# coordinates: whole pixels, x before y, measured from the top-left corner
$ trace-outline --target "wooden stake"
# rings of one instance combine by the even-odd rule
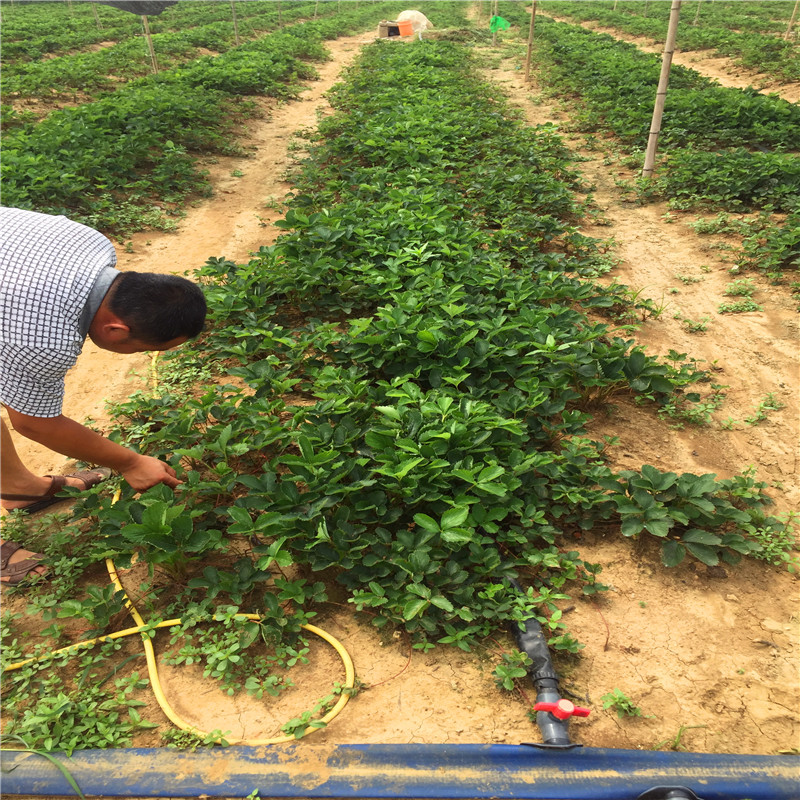
[[[669,79],[670,70],[676,42],[681,0],[672,0],[667,37],[663,54],[662,65],[656,97],[642,175],[644,179],[652,176],[654,170],[655,158]]]
[[[146,15],[142,15],[141,17],[143,24],[150,55],[153,72],[157,74],[159,71],[156,55],[152,41],[148,20]]]
[[[612,11],[616,11],[617,7],[618,0],[614,0],[614,4],[612,10]]]
[[[102,26],[100,21],[98,12],[96,6],[96,5],[93,1],[91,5],[94,17],[98,30],[102,30]]]
[[[701,0],[698,0],[697,4],[696,13],[692,25],[697,25],[700,10]]]
[[[499,0],[494,0],[494,6],[492,16],[497,16]],[[492,45],[495,46],[497,39],[497,34],[495,30],[492,36]]]
[[[319,0],[316,0],[315,7],[314,15],[314,19],[317,19],[318,11]]]
[[[235,7],[234,0],[230,0],[235,39],[236,46],[240,46],[240,42],[238,30],[238,25],[236,11]]]
[[[793,10],[792,16],[788,25],[784,38],[786,40],[790,39],[792,29],[796,18],[798,13],[798,8],[800,5],[800,0],[796,0]]]
[[[278,0],[278,9],[279,23],[279,27],[282,27],[282,9],[281,0]]]
[[[525,80],[530,81],[530,67],[532,51],[532,47],[534,36],[535,19],[537,7],[537,0],[533,0],[527,47],[527,51],[525,65]]]

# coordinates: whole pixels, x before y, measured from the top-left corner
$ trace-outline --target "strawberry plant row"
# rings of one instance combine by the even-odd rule
[[[754,91],[721,88],[692,70],[673,66],[658,146],[666,158],[649,190],[676,203],[678,207],[707,206],[733,209],[770,208],[786,211],[796,206],[800,183],[796,157],[785,153],[800,147],[800,107],[773,95],[763,96]],[[575,26],[547,21],[539,28],[538,51],[545,80],[561,91],[567,91],[583,106],[577,121],[582,130],[608,129],[632,151],[642,151],[647,141],[661,60],[604,34],[599,35]],[[521,24],[522,12],[510,3],[502,12]]]
[[[552,634],[551,646],[573,651],[580,647],[563,628],[555,602],[566,597],[567,582],[589,593],[599,590],[596,566],[584,563],[563,535],[599,524],[622,525],[623,535],[660,537],[665,564],[675,564],[688,553],[710,564],[759,550],[747,536],[748,526],[773,523],[762,512],[764,486],[745,474],[729,481],[663,472],[652,466],[616,475],[605,465],[603,449],[611,443],[591,441],[584,431],[593,399],[622,391],[662,400],[701,377],[689,364],[671,368],[585,315],[619,302],[619,294],[579,278],[596,256],[589,240],[567,239],[580,210],[569,190],[577,182],[565,149],[550,128],[528,130],[470,71],[468,51],[450,42],[423,42],[410,47],[373,44],[333,97],[337,113],[325,121],[282,227],[288,232],[246,265],[213,258],[203,272],[214,323],[194,357],[239,379],[246,386],[213,385],[187,396],[140,397],[120,409],[138,441],[189,470],[179,505],[163,487],[111,504],[94,499],[104,544],[124,563],[135,551],[185,581],[197,606],[208,608],[210,588],[236,602],[271,608],[287,584],[256,583],[271,569],[295,565],[312,577],[293,581],[304,620],[324,594],[318,579],[342,584],[355,608],[370,610],[377,625],[403,625],[420,649],[451,642],[464,648],[535,609]],[[222,549],[231,535],[247,536],[255,546],[254,562],[194,577],[212,552]],[[521,596],[504,580],[521,576],[528,592]],[[525,196],[530,215],[515,212]]]
[[[546,56],[548,80],[580,97],[590,110],[584,123],[588,126],[601,123],[627,144],[643,148],[646,144],[661,64],[660,56],[639,51],[634,45],[617,40],[606,34],[597,34],[579,27],[547,20],[539,30],[540,55]],[[673,64],[659,143],[664,149],[691,146],[708,150],[740,146],[773,150],[800,149],[800,108],[774,95],[762,95],[754,90],[743,90],[721,87],[693,70]]]
[[[685,3],[682,9],[682,17],[694,27],[718,27],[751,32],[774,33],[784,33],[793,10],[794,0],[772,0],[765,2],[746,0],[713,0],[713,2]],[[649,19],[666,21],[669,15],[669,2],[648,2],[647,8],[638,0],[597,0],[598,10],[605,11],[617,7],[618,14],[634,21]],[[574,8],[577,4],[573,2],[569,3],[558,1],[547,5],[556,8],[567,6]]]
[[[46,55],[59,55],[102,42],[120,42],[142,35],[142,25],[140,17],[123,10],[101,4],[49,2],[12,5],[5,4],[2,62],[35,61]],[[232,13],[230,4],[182,0],[177,5],[167,8],[161,15],[149,18],[149,27],[154,34],[187,32],[193,29],[219,23],[231,27]],[[235,4],[244,34],[257,22],[270,22],[274,19],[292,20],[300,16],[312,16],[317,3],[306,0],[282,0],[280,13],[275,3],[268,0],[249,0]],[[323,14],[326,10],[324,2],[318,9]]]
[[[205,177],[197,170],[192,153],[234,151],[228,134],[248,108],[236,99],[242,94],[267,94],[280,97],[290,96],[297,91],[297,79],[313,77],[316,73],[303,59],[325,59],[322,41],[372,24],[376,14],[397,13],[400,3],[346,8],[334,18],[306,22],[244,45],[216,58],[204,57],[180,69],[141,79],[98,101],[58,111],[37,124],[27,124],[6,133],[1,180],[6,204],[50,213],[65,213],[90,225],[118,233],[164,222],[160,209],[180,202],[187,194],[205,188]]]
[[[682,209],[702,207],[719,208],[731,211],[758,209],[770,209],[781,212],[790,212],[800,205],[800,161],[795,154],[766,154],[737,148],[721,153],[696,151],[687,148],[674,151],[649,188],[657,196],[669,199],[672,207]]]
[[[684,4],[677,37],[678,48],[683,51],[710,49],[720,55],[728,56],[744,66],[789,81],[800,80],[800,55],[795,41],[788,41],[777,35],[785,32],[793,10],[793,3],[726,2],[703,3],[698,13],[696,5]],[[576,2],[556,2],[545,5],[545,11],[583,21],[593,21],[629,34],[648,37],[655,43],[664,44],[670,4],[657,2],[649,3],[645,13],[645,3],[619,3],[615,12],[613,3],[605,2],[580,3]]]
[[[51,97],[54,89],[62,94],[68,95],[76,90],[94,95],[104,91],[115,91],[122,85],[121,81],[148,75],[152,72],[149,52],[141,37],[134,37],[113,46],[92,52],[73,54],[47,60],[10,66],[4,69],[0,84],[5,97]],[[160,70],[164,71],[198,57],[202,48],[224,53],[233,48],[235,41],[233,21],[229,20],[153,35],[152,40],[157,56]],[[278,26],[278,14],[273,3],[269,11],[249,19],[249,29],[242,23],[241,34],[245,39],[263,35],[267,29],[274,31]],[[303,3],[282,14],[285,23],[314,14],[310,4]],[[322,11],[332,15],[337,7],[329,4],[322,7]],[[258,34],[253,28],[258,25]]]

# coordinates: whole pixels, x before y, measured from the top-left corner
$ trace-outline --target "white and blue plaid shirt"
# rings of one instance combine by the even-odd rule
[[[11,208],[0,208],[0,402],[19,413],[39,417],[55,417],[61,415],[65,374],[74,364],[81,351],[92,318],[115,276],[116,255],[113,244],[99,232],[64,217]]]

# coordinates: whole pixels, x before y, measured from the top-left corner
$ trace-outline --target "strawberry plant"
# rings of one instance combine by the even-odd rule
[[[696,7],[694,18],[690,20],[684,10],[678,37],[682,51],[713,49],[717,54],[727,56],[749,68],[778,76],[787,81],[796,80],[800,76],[794,43],[781,39],[792,12],[791,4],[770,3],[718,2]],[[650,38],[654,43],[663,44],[669,7],[666,3],[630,4],[616,11],[616,3],[604,2],[581,3],[575,2],[555,2],[547,4],[552,13],[580,20],[596,20],[604,25],[627,33]],[[785,19],[779,19],[782,11]]]

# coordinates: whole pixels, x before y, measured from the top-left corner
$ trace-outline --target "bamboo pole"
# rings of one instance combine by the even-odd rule
[[[93,1],[91,5],[93,14],[98,30],[102,30],[102,27],[96,5]]]
[[[156,75],[159,71],[158,64],[154,47],[152,41],[148,20],[146,15],[142,15],[141,17],[144,28],[152,65],[153,71]]]
[[[230,0],[230,4],[232,13],[232,18],[234,30],[235,42],[236,46],[240,46],[240,40],[239,36],[238,27],[237,17],[234,0]]]
[[[792,29],[796,18],[798,13],[798,7],[800,7],[800,0],[796,0],[791,18],[784,36],[784,39],[787,40],[790,38]]]
[[[701,0],[698,0],[696,9],[696,13],[692,24],[693,26],[697,25],[699,17],[701,2]]]
[[[525,65],[525,79],[527,83],[530,79],[530,67],[534,35],[535,19],[537,7],[537,0],[533,0],[532,7],[530,24]]]
[[[672,59],[674,52],[681,4],[681,0],[672,0],[667,37],[663,54],[661,71],[659,80],[642,175],[644,179],[652,176],[654,170],[655,158],[666,96]]]
[[[618,0],[614,0],[614,4],[612,10],[612,11],[616,11],[617,10],[617,6]]]
[[[314,19],[317,19],[318,14],[318,10],[319,0],[316,0],[314,14]]]

